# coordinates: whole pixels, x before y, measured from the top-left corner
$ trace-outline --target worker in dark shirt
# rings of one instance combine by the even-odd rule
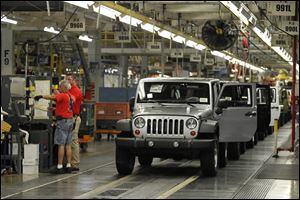
[[[73,103],[75,99],[69,92],[71,86],[68,81],[62,80],[59,84],[59,92],[51,95],[38,95],[33,98],[37,101],[42,98],[49,100],[53,100],[56,101],[56,106],[55,115],[57,120],[54,139],[54,144],[58,144],[58,161],[57,168],[53,172],[58,174],[67,173],[72,173],[71,165],[72,153],[71,144],[72,140],[73,118]],[[66,169],[63,169],[63,161],[65,154],[66,151],[67,162]]]
[[[81,90],[79,88],[76,83],[76,77],[73,75],[67,75],[66,80],[68,80],[71,85],[71,88],[69,92],[74,96],[75,100],[74,104],[74,108],[73,113],[75,126],[72,132],[72,150],[73,154],[72,155],[72,162],[71,160],[72,169],[73,171],[77,171],[79,170],[80,160],[80,154],[78,138],[78,134],[81,122],[80,114],[80,110],[82,102],[83,99]]]

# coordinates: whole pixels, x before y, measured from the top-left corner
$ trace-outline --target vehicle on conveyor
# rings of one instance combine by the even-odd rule
[[[146,78],[140,80],[135,98],[131,99],[130,106],[133,112],[131,119],[124,119],[117,122],[117,129],[121,131],[116,140],[116,163],[117,171],[121,174],[129,174],[133,171],[136,155],[141,166],[150,166],[154,157],[163,158],[172,158],[176,160],[184,159],[200,159],[202,173],[206,176],[215,176],[217,172],[217,167],[221,168],[226,166],[227,157],[232,160],[239,159],[241,143],[245,144],[253,139],[258,125],[257,116],[256,83],[228,83],[224,84],[220,92],[220,83],[218,79],[184,78]]]

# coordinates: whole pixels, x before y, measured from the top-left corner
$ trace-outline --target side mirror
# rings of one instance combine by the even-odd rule
[[[133,112],[134,107],[135,103],[135,97],[132,97],[129,101],[129,106],[130,112]]]
[[[216,114],[218,115],[222,113],[222,111],[223,113],[222,108],[218,107],[215,111]]]
[[[224,99],[220,100],[219,101],[217,106],[220,108],[227,108],[229,105],[229,101],[227,100],[222,100]]]

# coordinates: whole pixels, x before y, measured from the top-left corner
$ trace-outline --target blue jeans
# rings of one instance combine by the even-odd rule
[[[72,136],[73,122],[74,122],[73,118],[69,118],[71,119],[65,119],[57,120],[57,124],[55,132],[54,143],[54,144],[61,145],[70,145],[72,142]]]

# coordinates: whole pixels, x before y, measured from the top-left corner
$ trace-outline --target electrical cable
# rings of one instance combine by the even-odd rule
[[[78,9],[80,7],[76,7],[76,9],[75,9],[70,17],[66,23],[63,27],[60,32],[51,38],[48,39],[48,40],[36,42],[39,43],[45,43],[49,42],[60,35],[65,29],[67,25],[68,25],[70,21]]]
[[[37,9],[41,11],[48,11],[43,9],[42,9],[28,1],[25,1],[25,3],[26,3]]]
[[[1,17],[2,20],[3,18],[8,16],[17,6],[16,6],[14,7],[8,11],[8,13],[2,16]]]
[[[277,29],[290,36],[292,37],[294,36],[290,34],[280,28],[268,18],[268,17],[265,13],[263,9],[258,5],[256,1],[254,1],[254,2],[258,8],[260,12],[271,24],[273,26]]]
[[[70,21],[71,19],[74,15],[78,9],[80,7],[77,7],[73,12],[72,14],[65,25],[63,27],[60,32],[51,38],[48,38],[50,39],[44,41],[34,42],[34,44],[45,43],[49,42],[60,35],[64,30]],[[25,47],[26,43],[30,43],[28,41],[24,43],[22,47],[22,51],[23,50],[26,55],[28,52],[26,52]]]

